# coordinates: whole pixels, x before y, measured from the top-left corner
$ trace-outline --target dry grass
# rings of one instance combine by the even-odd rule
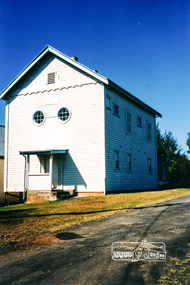
[[[130,193],[110,195],[97,197],[74,198],[60,202],[47,202],[31,204],[23,204],[4,207],[0,208],[0,226],[1,236],[0,245],[2,253],[20,248],[26,248],[38,244],[39,236],[46,236],[47,243],[52,241],[56,232],[61,231],[69,227],[89,221],[100,219],[109,215],[111,215],[118,211],[129,210],[134,208],[169,200],[190,194],[190,188],[182,189],[176,189],[160,191],[152,191],[136,193]]]
[[[167,265],[164,269],[162,276],[158,282],[163,285],[170,284],[175,284],[180,285],[184,284],[189,285],[190,283],[190,252],[188,252],[185,259],[181,260],[177,258],[171,258]]]

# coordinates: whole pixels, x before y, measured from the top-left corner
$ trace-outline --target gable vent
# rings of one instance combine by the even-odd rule
[[[48,77],[47,82],[48,84],[52,84],[55,83],[55,73],[54,72],[52,73],[48,73]]]

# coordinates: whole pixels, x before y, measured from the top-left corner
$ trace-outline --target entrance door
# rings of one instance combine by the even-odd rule
[[[63,173],[64,175],[63,171],[64,167],[63,169],[63,155],[59,155],[58,158],[58,183],[57,188],[61,190],[63,189]]]
[[[63,188],[63,177],[64,179],[63,172],[64,167],[63,162],[63,155],[57,154],[58,155],[54,155],[53,164],[53,189],[55,189],[62,190]]]

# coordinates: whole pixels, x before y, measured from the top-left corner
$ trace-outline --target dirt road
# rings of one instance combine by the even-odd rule
[[[58,233],[57,237],[63,242],[47,249],[25,255],[20,258],[13,261],[4,262],[0,266],[0,284],[6,285],[36,284],[40,285],[43,284],[54,285],[65,284],[85,285],[96,284],[112,285],[121,284],[156,284],[162,272],[162,270],[171,257],[183,258],[186,255],[190,241],[190,196],[180,198],[156,205],[138,208],[130,212],[123,212],[102,220],[93,222],[87,223],[82,226],[73,228],[66,232]],[[145,239],[149,242],[164,242],[166,246],[166,250],[167,254],[166,261],[140,261],[136,262],[126,261],[114,261],[111,257],[111,245],[115,242],[140,242]]]

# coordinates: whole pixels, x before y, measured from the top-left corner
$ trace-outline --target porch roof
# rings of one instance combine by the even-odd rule
[[[67,149],[55,149],[53,150],[38,150],[34,151],[36,150],[28,151],[20,151],[20,155],[41,155],[56,154],[63,154],[68,153],[69,150]]]

